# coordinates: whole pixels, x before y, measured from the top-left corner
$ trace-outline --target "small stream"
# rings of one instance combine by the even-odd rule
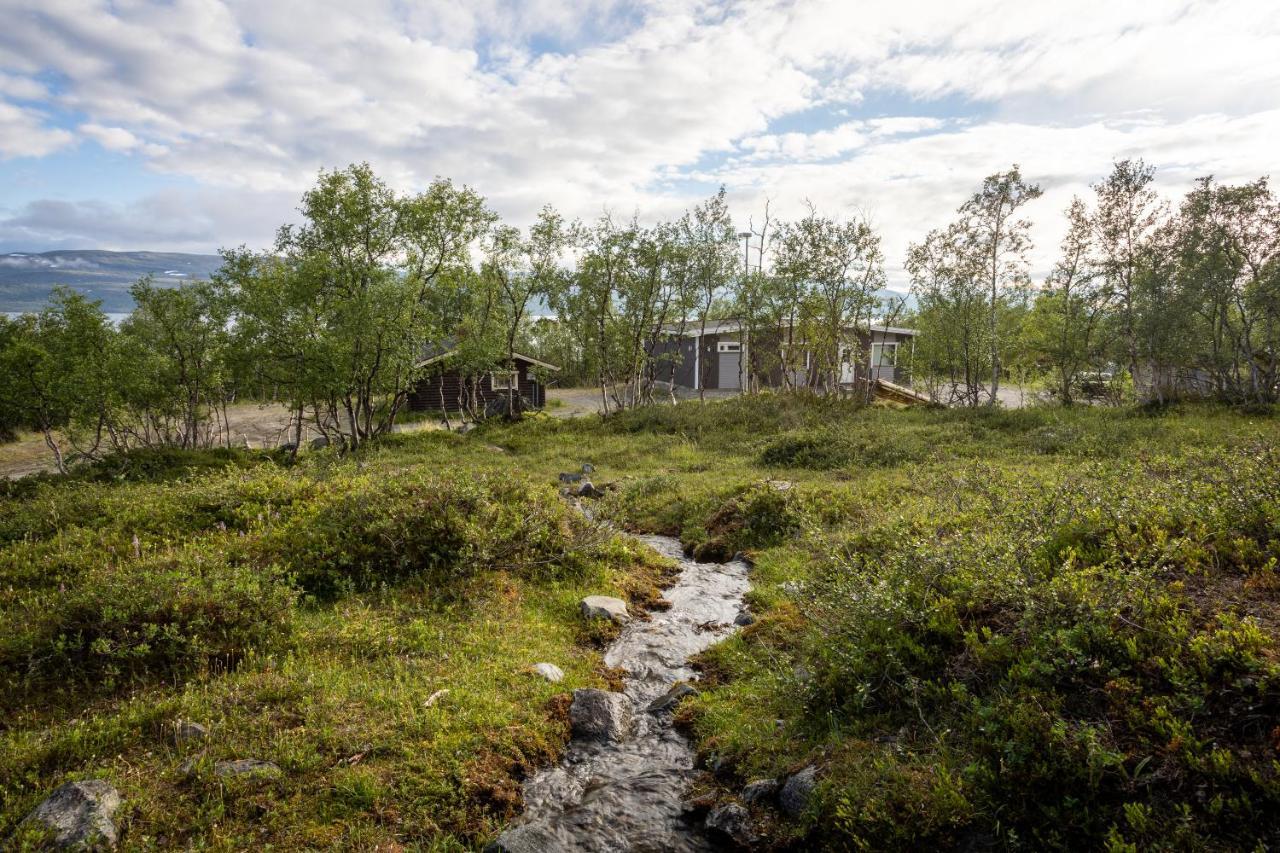
[[[748,587],[748,566],[739,560],[723,564],[699,563],[684,557],[678,539],[645,535],[638,538],[682,567],[677,582],[663,593],[672,607],[629,622],[605,653],[605,664],[625,669],[624,692],[634,706],[637,724],[631,736],[619,742],[572,739],[560,764],[541,771],[523,784],[524,813],[519,822],[502,834],[489,849],[511,853],[563,851],[701,851],[713,849],[699,824],[686,820],[682,804],[694,772],[695,752],[686,738],[672,726],[670,713],[650,713],[646,708],[678,682],[697,678],[688,659],[731,633]]]

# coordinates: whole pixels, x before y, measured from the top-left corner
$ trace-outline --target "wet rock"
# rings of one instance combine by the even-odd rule
[[[581,498],[590,498],[592,499],[604,497],[605,493],[601,490],[597,488],[589,481],[584,481],[571,491],[573,496]]]
[[[808,766],[791,776],[786,782],[779,793],[779,803],[784,813],[793,818],[797,818],[804,813],[810,802],[817,779],[817,768],[813,766]]]
[[[741,796],[744,801],[750,804],[768,801],[778,792],[780,785],[777,779],[769,778],[755,780],[749,783],[743,788]]]
[[[714,563],[725,563],[730,562],[734,553],[726,542],[717,538],[713,538],[694,547],[692,554],[693,559],[699,562]]]
[[[175,740],[178,745],[193,741],[198,741],[206,739],[208,735],[208,731],[206,727],[201,724],[189,721],[178,720],[175,725]]]
[[[620,599],[606,596],[595,595],[585,597],[580,603],[580,607],[583,617],[590,619],[609,619],[620,624],[625,624],[630,619],[625,602]]]
[[[689,684],[681,682],[670,688],[666,693],[650,702],[646,709],[650,713],[657,714],[672,711],[684,697],[698,694],[697,690]]]
[[[325,436],[322,435],[315,438],[310,441],[309,446],[310,450],[315,451],[321,450],[329,447],[329,439]]]
[[[540,824],[526,824],[509,829],[483,848],[483,853],[543,853],[560,849],[556,835],[548,828]]]
[[[571,727],[574,735],[582,738],[609,741],[619,741],[625,739],[630,732],[633,721],[631,701],[623,694],[595,689],[575,689],[570,710]]]
[[[102,780],[84,780],[64,783],[34,809],[23,824],[41,824],[53,833],[52,846],[62,849],[70,848],[96,850],[114,849],[119,839],[113,817],[121,804],[121,797],[114,787]]]
[[[754,614],[746,610],[741,610],[734,619],[734,624],[740,627],[746,627],[756,623],[757,619]]]
[[[716,802],[716,797],[715,793],[704,793],[683,801],[682,806],[682,812],[685,814],[704,814],[714,807]]]
[[[217,777],[222,778],[276,778],[282,775],[281,768],[272,762],[256,759],[236,759],[238,760],[219,761],[214,763],[214,772]]]
[[[749,811],[738,803],[727,803],[711,810],[704,821],[708,829],[726,836],[740,847],[751,847],[757,839],[751,829]]]
[[[560,682],[564,677],[564,673],[562,669],[550,663],[543,662],[533,665],[533,671],[544,678],[549,682],[556,683]]]

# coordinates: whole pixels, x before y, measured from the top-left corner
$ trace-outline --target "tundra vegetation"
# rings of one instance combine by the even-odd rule
[[[641,547],[585,522],[556,495],[556,474],[591,458],[606,492],[596,510],[619,528],[675,534],[706,560],[744,551],[754,562],[749,603],[759,621],[702,656],[703,690],[679,709],[710,772],[700,785],[727,800],[748,783],[816,764],[820,783],[805,815],[790,821],[758,802],[751,813],[770,843],[877,849],[926,845],[1045,849],[1251,849],[1280,832],[1278,566],[1280,553],[1280,423],[1271,409],[1184,404],[1157,410],[1105,408],[898,410],[808,395],[762,394],[716,403],[642,407],[610,417],[489,422],[465,436],[440,431],[386,436],[353,455],[175,451],[123,470],[105,465],[11,482],[0,505],[0,697],[0,838],[65,779],[106,778],[123,794],[122,828],[127,846],[410,846],[458,849],[482,843],[519,810],[519,778],[555,756],[568,737],[565,696],[574,688],[608,686],[597,648],[604,635],[578,616],[577,599],[596,592],[652,602],[666,570]],[[212,763],[244,757],[275,762],[282,774],[255,782],[218,779]],[[566,680],[552,685],[529,670],[543,660],[563,668]],[[176,742],[178,720],[206,725],[206,739]]]
[[[908,258],[918,303],[910,310],[880,298],[885,262],[873,224],[862,217],[756,221],[737,233],[722,192],[670,224],[569,223],[548,207],[528,234],[501,226],[476,193],[441,180],[414,197],[394,194],[364,166],[324,174],[271,252],[230,251],[215,281],[166,290],[139,282],[136,313],[116,328],[86,299],[62,291],[46,311],[0,322],[0,413],[6,430],[37,429],[66,473],[3,483],[0,503],[0,842],[38,843],[24,816],[66,780],[105,779],[121,792],[121,843],[131,848],[477,847],[520,811],[519,780],[564,748],[569,691],[615,683],[598,654],[611,629],[580,618],[576,602],[593,593],[653,606],[671,568],[615,529],[676,534],[699,559],[751,558],[753,624],[700,657],[704,689],[678,709],[708,771],[698,785],[727,803],[752,782],[815,767],[818,785],[802,813],[784,818],[766,801],[749,803],[753,832],[778,848],[1259,849],[1280,835],[1280,580],[1277,203],[1265,180],[1228,188],[1205,179],[1171,212],[1160,203],[1147,165],[1126,161],[1070,212],[1060,261],[1040,287],[1028,286],[1026,224],[1040,192],[1015,169],[993,176]],[[603,418],[489,420],[470,433],[393,434],[424,346],[450,341],[473,378],[527,349],[599,388]],[[814,383],[704,404],[663,405],[651,345],[663,332],[731,315],[790,334],[769,357],[786,366],[803,341],[815,354]],[[921,328],[910,374],[954,408],[901,410],[834,393],[840,327],[887,314]],[[242,398],[276,399],[331,442],[325,452],[227,447],[226,406]],[[557,474],[593,462],[603,495],[590,522],[559,498]],[[1055,403],[1012,412],[993,405],[1000,381],[1040,375]],[[1074,406],[1084,384],[1100,383],[1129,406]],[[224,779],[221,761],[270,761],[279,773]],[[565,671],[557,685],[532,671],[542,661]],[[1204,402],[1180,401],[1191,377]]]

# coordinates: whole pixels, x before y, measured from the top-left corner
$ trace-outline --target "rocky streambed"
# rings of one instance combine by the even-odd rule
[[[689,663],[691,657],[734,631],[748,586],[746,562],[700,563],[685,558],[677,539],[648,535],[640,538],[660,553],[679,562],[681,570],[677,582],[663,593],[672,606],[645,619],[630,619],[605,654],[605,664],[625,670],[623,691],[576,690],[571,711],[573,738],[562,761],[527,780],[523,790],[525,811],[518,824],[504,832],[488,849],[513,853],[553,851],[697,851],[713,849],[703,824],[688,817],[683,805],[694,771],[695,753],[689,741],[672,726],[672,710],[696,676]]]

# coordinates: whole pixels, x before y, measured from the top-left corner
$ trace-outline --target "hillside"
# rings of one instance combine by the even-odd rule
[[[595,512],[627,530],[676,535],[703,561],[748,556],[752,625],[700,656],[701,691],[677,711],[700,756],[691,820],[714,804],[742,803],[751,846],[763,849],[1258,849],[1279,832],[1280,659],[1276,567],[1280,554],[1280,421],[1272,410],[1199,407],[1171,410],[894,411],[810,398],[767,397],[642,409],[609,419],[532,417],[513,425],[487,424],[465,436],[441,432],[395,436],[346,459],[307,453],[296,466],[262,453],[172,453],[9,485],[0,507],[0,839],[64,780],[103,778],[121,792],[122,848],[476,848],[521,814],[521,781],[565,749],[570,690],[618,683],[599,652],[610,631],[581,618],[576,602],[592,592],[629,598],[636,618],[655,605],[664,570],[649,551],[587,523],[556,495],[558,473],[592,460],[605,493]],[[797,806],[760,780],[792,778],[804,767],[817,775],[813,793]],[[271,761],[264,778],[223,779],[222,761]],[[566,675],[554,684],[529,671],[536,661],[553,661]],[[208,733],[190,738],[180,721],[198,722]]]
[[[128,293],[129,287],[142,276],[151,275],[159,282],[176,282],[207,279],[222,263],[218,255],[153,252],[118,252],[94,250],[67,250],[32,254],[12,253],[0,255],[0,311],[13,313],[38,310],[43,307],[52,288],[58,285],[66,285],[93,299],[101,300],[103,310],[109,313],[125,313],[133,309],[133,303]]]

